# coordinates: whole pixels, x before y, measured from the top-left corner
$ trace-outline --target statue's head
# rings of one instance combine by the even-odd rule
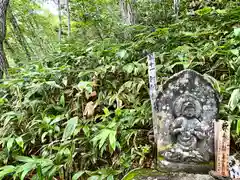
[[[175,100],[174,105],[174,113],[175,117],[177,117],[184,116],[184,117],[189,119],[190,118],[199,118],[201,115],[202,110],[202,106],[200,102],[194,96],[187,94],[183,94],[185,95],[180,96]]]
[[[183,102],[182,109],[182,113],[181,111],[182,116],[186,117],[187,118],[191,118],[196,116],[196,111],[195,104],[191,102],[185,102],[184,104]]]

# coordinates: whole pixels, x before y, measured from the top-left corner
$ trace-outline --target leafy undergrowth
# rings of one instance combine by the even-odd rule
[[[148,82],[146,52],[154,52],[156,56],[158,81],[159,86],[171,75],[183,69],[190,68],[202,73],[214,86],[221,96],[221,102],[220,119],[229,120],[232,124],[233,151],[238,150],[238,140],[240,132],[240,108],[239,104],[240,96],[239,66],[240,62],[239,54],[240,34],[239,22],[240,16],[240,8],[233,3],[222,9],[216,9],[209,7],[205,7],[196,11],[194,15],[185,15],[176,22],[168,25],[155,26],[154,31],[146,25],[137,25],[128,28],[131,37],[120,42],[114,37],[101,40],[95,40],[84,43],[77,40],[70,40],[62,44],[60,53],[53,54],[43,61],[34,62],[9,70],[9,78],[2,81],[0,85],[0,104],[1,122],[0,139],[1,144],[0,159],[1,167],[0,178],[13,177],[17,179],[97,179],[120,179],[133,168],[142,167],[152,167],[154,153],[151,141],[151,109],[148,91]]]
[[[128,171],[132,166],[144,165],[146,158],[146,154],[152,149],[148,143],[147,134],[150,128],[149,119],[151,110],[147,93],[147,88],[142,77],[140,75],[122,84],[115,78],[122,75],[131,69],[114,71],[113,66],[105,67],[98,67],[99,72],[94,70],[95,81],[90,80],[91,75],[76,73],[68,66],[63,66],[56,68],[48,68],[36,63],[27,67],[11,69],[11,79],[5,81],[0,84],[1,88],[1,121],[2,125],[1,132],[1,164],[10,164],[12,165],[1,167],[1,176],[12,173],[17,177],[25,177],[28,173],[28,177],[32,179],[31,174],[39,176],[39,172],[44,177],[58,177],[65,179],[72,176],[74,172],[82,170],[78,175],[84,176],[91,175],[91,177],[107,177],[113,180],[113,176]],[[143,73],[144,64],[136,63],[135,72]],[[114,87],[114,82],[107,80],[106,76],[112,76],[116,81]]]

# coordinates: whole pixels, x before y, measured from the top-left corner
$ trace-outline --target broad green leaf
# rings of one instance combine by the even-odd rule
[[[78,134],[81,130],[83,127],[81,126],[77,126],[75,129],[73,134],[71,135],[75,136],[78,135]]]
[[[0,171],[7,170],[15,170],[16,167],[11,165],[7,165],[7,166],[0,167]]]
[[[86,180],[101,180],[100,177],[100,176],[95,175],[90,177]]]
[[[111,131],[111,133],[109,135],[109,139],[110,145],[113,150],[115,150],[116,146],[116,131]]]
[[[92,88],[93,82],[88,82],[82,81],[80,82],[79,82],[77,86],[79,90],[85,90],[85,89],[90,93],[92,93]]]
[[[107,177],[107,180],[114,180],[114,176],[112,175],[111,175]]]
[[[128,81],[124,83],[120,88],[118,92],[119,93],[124,92],[122,91],[126,90],[130,91],[132,87],[133,83],[133,81]]]
[[[90,135],[90,130],[88,126],[84,126],[83,129],[84,133],[88,138]]]
[[[21,175],[21,180],[24,180],[26,175],[30,172],[28,171],[34,170],[36,167],[37,166],[33,163],[27,163],[21,166],[21,167],[23,171]]]
[[[14,166],[8,165],[10,166],[4,166],[0,168],[1,172],[0,170],[0,177],[1,179],[5,177],[7,175],[11,173],[15,172],[16,168]]]
[[[92,93],[93,89],[92,86],[88,85],[89,86],[86,86],[85,90],[86,89],[88,93]]]
[[[120,116],[122,113],[121,109],[119,108],[118,107],[115,111],[115,115],[118,116]]]
[[[227,10],[223,9],[218,9],[215,11],[219,14],[226,14],[227,12]]]
[[[121,58],[125,58],[127,55],[127,51],[126,50],[122,50],[118,52],[117,55],[117,56]]]
[[[108,174],[104,174],[104,172],[99,178],[99,180],[105,180],[108,176]]]
[[[46,139],[45,138],[48,133],[49,132],[44,132],[41,137],[41,142],[44,143]]]
[[[50,177],[56,174],[56,172],[58,172],[61,167],[62,166],[57,166],[55,165],[51,167],[51,170],[48,170],[47,173]]]
[[[41,166],[40,164],[37,164],[37,173],[39,180],[44,180],[44,179]]]
[[[5,117],[4,114],[2,120],[3,118],[4,120],[4,126],[5,128],[6,124],[7,126],[10,121],[11,120],[15,118],[16,118],[16,116],[17,114],[12,115],[12,114],[7,115],[7,113]],[[4,119],[4,118],[5,118],[6,119]]]
[[[49,172],[51,171],[53,167],[56,167],[51,165],[50,165],[48,166],[42,167],[42,172],[43,174],[47,174],[49,177]]]
[[[145,83],[142,79],[138,84],[137,87],[136,92],[139,93],[141,88],[142,88]]]
[[[64,108],[65,106],[65,98],[63,93],[60,98],[60,103]]]
[[[105,116],[109,116],[110,114],[110,112],[106,106],[103,110],[105,115]]]
[[[103,145],[106,141],[108,137],[111,130],[107,129],[102,129],[104,130],[101,130],[99,134],[92,139],[92,140],[94,147],[97,143],[98,142],[99,142],[99,146],[98,144],[99,149],[101,149]]]
[[[240,98],[240,89],[235,89],[232,93],[228,103],[228,105],[231,111],[233,111],[237,106],[239,102]]]
[[[127,72],[129,74],[131,74],[133,72],[134,68],[135,67],[133,63],[130,63],[126,65],[123,67],[123,70]]]
[[[33,157],[33,158],[36,163],[41,165],[42,167],[51,166],[53,165],[53,161],[49,159],[39,158],[41,159],[37,158]]]
[[[63,86],[67,86],[68,81],[67,77],[64,77],[62,80],[62,83],[65,85]]]
[[[15,156],[15,159],[18,161],[28,163],[34,163],[37,162],[33,159],[29,157],[23,156]]]
[[[201,16],[208,14],[212,11],[212,8],[210,7],[204,7],[204,8],[197,10],[196,13]]]
[[[49,124],[52,125],[65,119],[64,115],[59,115],[55,117]]]
[[[0,98],[0,106],[3,105],[4,105],[5,101],[5,99],[4,98]]]
[[[7,144],[7,148],[9,152],[10,152],[14,142],[15,138],[10,138],[9,140],[8,138]]]
[[[105,129],[104,130],[103,129],[99,135],[99,140],[100,138],[99,145],[99,149],[101,149],[103,145],[106,141],[109,135],[111,130]]]
[[[64,140],[70,137],[74,132],[74,130],[75,130],[78,123],[78,117],[74,117],[69,120],[68,121],[65,129],[63,135],[62,140]]]
[[[230,50],[232,54],[233,54],[237,56],[239,56],[239,50],[237,49],[234,49]]]
[[[76,173],[75,173],[72,178],[72,180],[77,180],[86,172],[84,171],[80,171]]]
[[[234,34],[237,38],[238,37],[240,36],[240,28],[234,28]]]
[[[22,138],[22,136],[21,138],[20,136],[15,139],[15,140],[18,145],[23,149],[24,147],[24,142]]]
[[[106,126],[110,129],[116,129],[117,125],[118,124],[114,121],[111,122]]]
[[[65,148],[63,151],[63,154],[67,156],[71,155],[71,150],[70,152],[69,148]]]
[[[240,120],[237,120],[236,134],[239,135],[240,135]]]

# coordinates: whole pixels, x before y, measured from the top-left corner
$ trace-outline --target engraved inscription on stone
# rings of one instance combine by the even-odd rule
[[[185,70],[173,76],[162,86],[162,90],[158,94],[158,96],[155,102],[155,108],[158,119],[156,130],[157,128],[158,155],[162,157],[162,164],[176,163],[187,164],[187,165],[192,164],[206,163],[214,160],[214,121],[216,120],[218,112],[218,97],[215,91],[210,84],[203,77],[203,76],[192,70]]]

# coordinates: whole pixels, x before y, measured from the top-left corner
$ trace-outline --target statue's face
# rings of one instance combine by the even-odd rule
[[[184,108],[182,114],[184,116],[188,118],[191,118],[195,116],[195,109],[193,104],[188,102]]]
[[[195,109],[192,107],[186,107],[184,110],[183,115],[189,118],[190,118],[194,117],[195,113]]]

